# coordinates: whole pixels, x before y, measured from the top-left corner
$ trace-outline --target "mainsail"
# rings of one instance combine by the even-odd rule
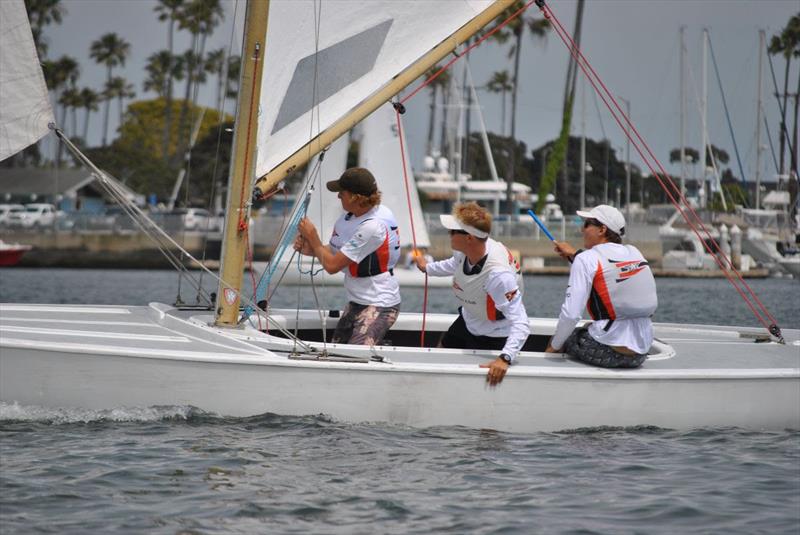
[[[47,90],[23,0],[1,0],[0,5],[0,100],[3,104],[0,108],[0,162],[36,142],[48,132],[48,124],[54,121],[52,109],[49,102]]]
[[[386,103],[362,122],[362,138],[359,149],[359,162],[361,166],[370,169],[377,181],[382,194],[382,204],[391,207],[400,228],[400,243],[402,247],[416,246],[421,247],[430,247],[430,242],[409,158],[408,145],[403,138],[405,162],[401,156],[398,125],[394,108]],[[405,191],[404,168],[408,174],[408,192]],[[409,211],[409,205],[413,216],[413,225],[415,236],[412,236],[412,220]]]
[[[408,3],[395,0],[318,2],[311,0],[299,0],[291,2],[273,2],[270,6],[260,109],[256,177],[264,176],[310,141],[312,137],[324,131],[446,39],[493,4],[491,0],[424,0]]]

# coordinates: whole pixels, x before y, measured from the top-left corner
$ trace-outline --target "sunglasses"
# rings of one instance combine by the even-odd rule
[[[591,218],[589,219],[584,220],[583,225],[583,229],[588,228],[588,226],[595,226],[600,227],[604,226],[601,222],[596,219]]]
[[[461,229],[455,230],[451,229],[448,231],[450,236],[452,236],[458,234],[462,235],[466,235],[469,233]]]

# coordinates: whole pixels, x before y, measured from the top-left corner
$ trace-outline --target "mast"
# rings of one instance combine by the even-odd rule
[[[756,181],[755,204],[755,209],[760,209],[761,166],[762,147],[761,136],[762,110],[762,88],[763,84],[762,80],[763,58],[765,46],[765,30],[759,30],[758,74],[757,79],[757,107],[756,130]]]
[[[710,192],[706,188],[706,154],[708,145],[707,134],[707,53],[708,31],[705,27],[702,34],[702,82],[701,105],[701,149],[700,153],[702,182],[701,183],[702,200],[701,207],[704,208],[708,205],[708,199]]]
[[[436,46],[418,60],[396,76],[383,87],[344,116],[332,124],[328,129],[314,137],[266,174],[258,179],[255,188],[262,194],[270,190],[327,146],[352,128],[381,105],[389,100],[468,39],[513,4],[514,0],[498,0]]]
[[[585,192],[586,186],[585,182],[586,178],[586,125],[585,102],[586,87],[585,82],[585,77],[582,76],[581,93],[581,134],[580,157],[580,190],[579,207],[581,210],[586,206],[585,199]]]
[[[264,52],[269,8],[269,0],[249,0],[246,7],[244,37],[238,101],[234,129],[233,152],[229,175],[225,222],[221,256],[220,282],[217,294],[217,305],[215,325],[219,327],[236,327],[238,319],[243,268],[248,236],[250,187],[255,171],[255,142],[257,138],[259,97],[261,90]]]
[[[686,50],[685,43],[685,26],[680,26],[680,65],[679,69],[680,89],[680,164],[681,171],[680,180],[680,191],[682,195],[685,194],[686,168],[686,159],[685,148],[686,144],[685,135],[685,57]]]

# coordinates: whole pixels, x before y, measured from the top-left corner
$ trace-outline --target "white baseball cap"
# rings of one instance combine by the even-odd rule
[[[604,225],[613,232],[621,236],[625,234],[625,220],[623,214],[617,209],[608,205],[599,205],[588,211],[577,211],[576,214],[582,218],[587,219],[595,219]]]
[[[450,230],[462,230],[481,239],[488,238],[489,233],[480,230],[458,220],[455,216],[448,214],[440,214],[440,221],[444,228]]]

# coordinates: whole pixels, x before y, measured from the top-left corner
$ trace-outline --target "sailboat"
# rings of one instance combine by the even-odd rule
[[[643,369],[619,371],[593,368],[543,351],[556,326],[556,319],[530,318],[532,335],[500,387],[488,389],[480,363],[496,358],[497,352],[435,348],[437,337],[454,319],[454,315],[428,314],[422,341],[423,314],[403,312],[390,332],[391,344],[370,347],[331,343],[327,340],[337,320],[334,314],[312,310],[258,311],[243,319],[241,306],[249,300],[240,290],[245,252],[249,187],[256,176],[258,190],[268,190],[316,152],[323,149],[501,13],[512,2],[481,0],[415,2],[412,11],[398,1],[338,2],[315,13],[318,3],[249,1],[247,9],[242,75],[230,181],[223,261],[216,303],[207,309],[153,303],[148,306],[117,306],[0,304],[0,402],[53,407],[103,408],[185,404],[223,416],[247,416],[269,412],[287,415],[325,414],[344,422],[385,422],[414,426],[456,425],[520,432],[603,426],[649,425],[681,429],[710,426],[736,426],[765,429],[800,428],[800,331],[784,331],[785,345],[758,329],[694,325],[657,324],[656,339]],[[0,159],[43,136],[51,119],[42,74],[28,68],[38,64],[25,18],[22,0],[0,1],[0,77],[26,63],[26,91],[6,90],[17,76],[0,79],[0,135],[14,137],[0,142]],[[320,117],[319,134],[308,140],[310,114]],[[325,82],[313,92],[300,91],[314,80]],[[24,117],[9,117],[6,110],[25,111]],[[8,100],[23,96],[26,108]]]
[[[399,147],[399,135],[394,107],[387,103],[380,107],[362,122],[361,141],[359,145],[359,166],[369,168],[378,179],[382,195],[382,204],[392,207],[400,230],[400,246],[405,249],[430,248],[430,240],[416,187],[409,188],[407,198],[402,177],[402,167],[411,168],[408,152],[401,154]],[[315,156],[308,167],[308,175],[315,174],[306,214],[314,223],[323,239],[331,235],[336,220],[342,212],[341,205],[336,193],[328,191],[324,185],[329,181],[336,180],[347,167],[348,136],[344,135],[335,141],[326,149],[323,161]],[[291,257],[279,269],[281,285],[308,285],[314,283],[329,286],[342,286],[344,282],[343,272],[331,274],[324,271],[307,257]],[[393,273],[401,287],[451,287],[452,277],[426,278],[424,274],[414,267],[401,262],[394,268]],[[253,262],[253,269],[262,273],[267,269],[265,263]],[[309,175],[306,182],[313,180]],[[413,224],[415,233],[410,232]]]

